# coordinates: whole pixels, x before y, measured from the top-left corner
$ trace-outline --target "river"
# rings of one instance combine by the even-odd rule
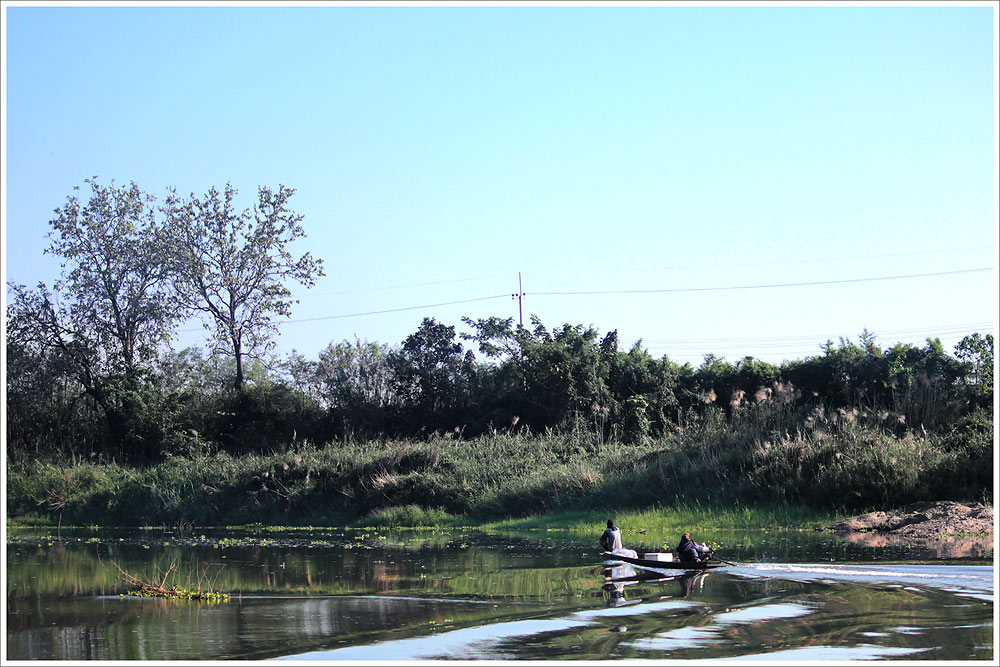
[[[735,565],[693,575],[601,566],[595,537],[554,530],[489,533],[478,530],[380,530],[232,528],[211,530],[180,527],[169,529],[7,529],[7,660],[415,660],[670,659],[869,660],[991,660],[994,656],[994,574],[992,543],[974,542],[957,557],[947,548],[858,543],[811,531],[732,531],[698,536],[719,544],[719,555]],[[210,602],[126,597],[123,574],[231,593],[230,601]],[[660,551],[677,538],[651,530],[645,535],[625,533],[626,546]]]

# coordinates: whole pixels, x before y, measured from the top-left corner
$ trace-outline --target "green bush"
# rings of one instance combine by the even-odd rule
[[[949,451],[962,451],[968,454],[970,458],[991,462],[993,458],[994,439],[994,421],[990,410],[978,410],[961,418],[950,428],[943,440],[943,446]]]

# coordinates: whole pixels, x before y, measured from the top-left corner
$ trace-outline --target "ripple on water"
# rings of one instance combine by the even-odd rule
[[[723,643],[719,633],[729,625],[783,619],[806,615],[813,612],[812,608],[804,604],[790,603],[775,603],[726,611],[715,616],[710,625],[699,627],[686,627],[678,628],[647,638],[637,640],[629,644],[634,648],[651,651],[669,651],[690,648],[696,648],[710,644]]]
[[[428,636],[376,643],[369,645],[310,652],[281,658],[295,660],[363,660],[436,659],[440,658],[457,659],[463,658],[490,659],[492,644],[506,640],[593,625],[603,618],[654,613],[695,606],[691,601],[669,600],[626,607],[593,609],[574,612],[563,618],[514,621],[461,629]]]
[[[659,634],[655,637],[639,639],[631,643],[632,647],[642,650],[659,651],[673,651],[703,647],[708,645],[722,643],[716,634],[716,628],[706,627],[682,627]]]
[[[889,647],[873,645],[860,645],[851,647],[814,646],[783,650],[759,654],[751,654],[734,657],[717,659],[716,662],[726,662],[756,660],[764,660],[794,664],[799,662],[816,661],[840,661],[869,660],[916,653],[928,650],[919,648]]]
[[[489,659],[489,647],[496,642],[519,637],[559,631],[591,624],[588,620],[554,619],[536,619],[510,622],[460,629],[435,635],[320,651],[311,652],[279,658],[286,660],[385,660],[389,661],[423,659]]]

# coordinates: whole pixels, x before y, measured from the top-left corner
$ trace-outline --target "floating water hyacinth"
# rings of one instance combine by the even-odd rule
[[[122,594],[118,597],[147,597],[167,599],[173,599],[194,600],[212,602],[227,602],[230,598],[230,594],[211,590],[204,590],[200,587],[196,588],[189,588],[175,584],[168,586],[167,581],[171,574],[176,571],[176,564],[172,563],[163,574],[159,583],[144,581],[122,569],[118,564],[111,561],[118,570],[122,579],[134,586],[139,587]]]
[[[230,600],[230,594],[213,591],[203,591],[176,586],[169,588],[164,588],[153,585],[145,584],[138,589],[120,594],[119,597],[150,597],[168,599],[175,599],[194,600],[212,602],[226,602]]]

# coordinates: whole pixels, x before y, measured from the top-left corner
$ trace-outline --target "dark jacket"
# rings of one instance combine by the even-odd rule
[[[700,560],[699,551],[693,540],[686,536],[682,536],[681,540],[677,547],[678,557],[681,562],[696,562]]]

